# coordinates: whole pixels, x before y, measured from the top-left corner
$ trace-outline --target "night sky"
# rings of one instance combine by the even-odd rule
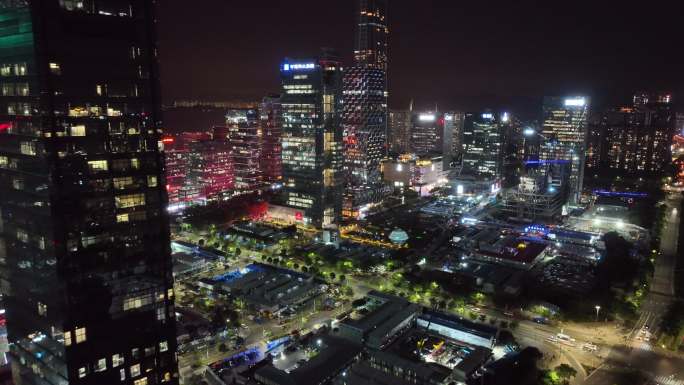
[[[592,96],[596,105],[628,102],[631,93],[638,89],[671,91],[684,97],[683,35],[681,20],[684,10],[681,0],[623,1],[602,0],[586,1],[529,1],[389,0],[390,39],[389,58],[390,108],[405,108],[413,97],[418,107],[427,108],[438,104],[441,109],[473,110],[488,107],[509,109],[531,116],[540,108],[543,95],[583,93]],[[167,103],[175,99],[203,99],[207,100],[258,99],[279,89],[278,66],[283,57],[305,57],[317,55],[320,47],[335,47],[347,63],[351,63],[355,17],[355,0],[246,1],[230,0],[161,0],[158,15],[163,94]]]

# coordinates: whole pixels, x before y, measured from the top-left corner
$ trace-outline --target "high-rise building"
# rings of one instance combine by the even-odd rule
[[[389,29],[387,25],[387,0],[359,0],[356,38],[354,56],[356,64],[363,67],[374,68],[387,72],[388,56],[387,52]]]
[[[268,184],[279,183],[282,178],[282,148],[281,144],[282,128],[282,111],[279,97],[265,97],[260,106],[260,112],[261,148],[260,152],[261,156],[260,160],[263,182]]]
[[[676,133],[676,117],[671,95],[666,93],[660,94],[649,94],[641,93],[634,96],[633,106],[612,108],[600,114],[592,120],[589,129],[587,167],[598,171],[617,170],[631,174],[647,175],[662,172],[671,161],[671,147],[673,137]]]
[[[346,69],[343,78],[343,102],[342,125],[345,151],[344,162],[346,176],[343,209],[343,216],[357,219],[363,206],[378,202],[382,199],[384,187],[380,170],[380,162],[385,158],[387,151],[387,101],[385,91],[386,80],[384,70],[367,67],[356,66]]]
[[[442,154],[444,145],[444,130],[445,122],[443,113],[431,111],[415,113],[412,116],[411,131],[410,148],[412,152],[420,156],[431,154]]]
[[[16,385],[119,384],[177,384],[176,335],[170,242],[160,123],[161,119],[153,9],[156,3],[144,0],[110,1],[7,0],[0,2],[0,89],[0,272],[0,283],[5,305],[13,375]]]
[[[358,218],[363,207],[380,201],[385,190],[380,171],[380,163],[387,153],[387,121],[388,117],[387,98],[387,40],[388,32],[386,16],[386,0],[359,0],[358,19],[354,56],[355,62],[354,66],[345,69],[343,77],[343,103],[342,124],[345,147],[344,152],[345,184],[342,216],[352,218]]]
[[[444,113],[444,130],[443,149],[442,151],[445,169],[452,169],[460,162],[461,156],[461,140],[465,114],[458,112],[451,111]]]
[[[570,202],[575,203],[579,202],[583,184],[587,136],[587,123],[589,107],[589,98],[582,96],[574,97],[545,97],[543,106],[542,141],[540,148],[540,160],[565,160],[570,162],[569,194]]]
[[[392,110],[389,112],[388,127],[388,138],[389,150],[395,153],[402,154],[410,151],[411,129],[411,122],[412,110]]]
[[[281,104],[283,121],[282,132],[283,204],[288,207],[300,210],[295,215],[299,222],[319,228],[327,227],[338,223],[341,213],[343,179],[342,134],[340,118],[342,107],[342,68],[340,60],[325,51],[319,58],[303,59],[286,59],[280,67],[282,85]]]
[[[234,174],[234,186],[237,191],[242,192],[251,192],[262,187],[261,152],[262,131],[260,128],[260,117],[256,109],[248,109],[246,110],[229,110],[226,114],[226,124],[228,128],[228,141],[230,145],[232,154]]]
[[[502,164],[502,142],[501,127],[503,116],[497,116],[489,111],[479,113],[466,113],[461,137],[462,153],[462,174],[498,178],[501,176]]]
[[[234,186],[234,179],[233,160],[231,148],[225,137],[228,127],[217,126],[212,129],[213,134],[209,132],[187,132],[177,135],[164,137],[167,186],[169,201],[172,205],[180,204],[204,202],[222,197],[233,192]]]

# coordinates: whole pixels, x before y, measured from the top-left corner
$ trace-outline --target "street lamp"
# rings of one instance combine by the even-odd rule
[[[595,306],[596,314],[596,322],[598,322],[599,310],[600,312],[601,306],[597,305]]]

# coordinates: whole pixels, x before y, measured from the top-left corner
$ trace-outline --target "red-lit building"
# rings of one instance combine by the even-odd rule
[[[175,204],[185,202],[193,202],[207,200],[232,192],[234,186],[234,171],[230,147],[227,141],[219,139],[207,132],[191,133],[187,132],[179,135],[169,136],[164,139],[166,157],[167,187],[170,203]]]

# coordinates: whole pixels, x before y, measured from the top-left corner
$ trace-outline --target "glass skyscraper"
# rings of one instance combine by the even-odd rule
[[[343,108],[342,121],[345,146],[345,170],[346,176],[343,209],[343,216],[353,218],[359,217],[364,206],[378,202],[382,199],[384,187],[380,171],[380,164],[387,154],[387,119],[388,115],[387,96],[387,40],[388,32],[386,15],[387,9],[385,0],[360,0],[359,3],[354,56],[355,60],[354,66],[345,69],[343,80]]]
[[[463,174],[497,178],[501,176],[502,158],[502,153],[501,118],[490,112],[485,112],[481,113],[469,113],[465,114],[463,130],[461,135]]]
[[[387,51],[389,30],[387,22],[387,0],[359,0],[357,27],[354,56],[356,64],[365,67],[375,68],[387,72],[388,56]]]
[[[540,160],[563,160],[570,163],[570,176],[569,183],[571,203],[578,203],[582,191],[586,153],[587,137],[587,123],[589,107],[589,98],[582,96],[574,97],[545,97],[543,107],[543,123],[542,130],[543,142],[540,147]]]
[[[0,2],[0,224],[0,289],[4,295],[13,374],[16,384],[55,385],[78,384],[178,384],[172,274],[161,134],[153,1],[45,0],[38,1],[4,0]]]
[[[340,218],[341,212],[343,179],[342,134],[340,120],[342,101],[342,67],[340,61],[331,54],[324,52],[321,57],[308,59],[286,59],[281,65],[282,91],[281,95],[282,135],[283,205],[299,210],[296,215],[298,221],[317,228],[324,228],[336,224]]]

